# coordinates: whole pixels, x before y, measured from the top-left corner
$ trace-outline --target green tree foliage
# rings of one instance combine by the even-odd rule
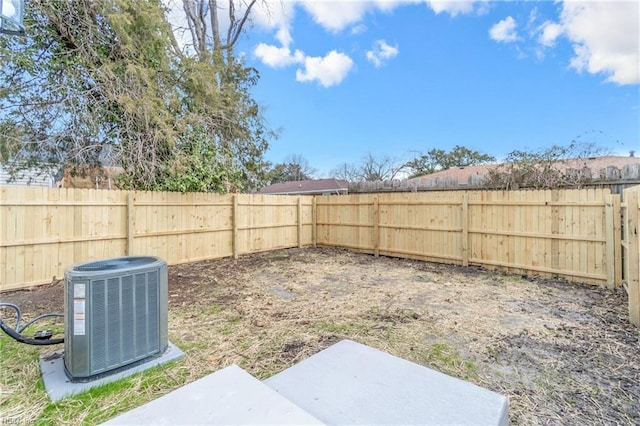
[[[451,151],[447,152],[441,149],[431,149],[426,154],[422,154],[406,164],[411,173],[411,177],[416,177],[455,167],[460,167],[480,164],[484,164],[496,161],[495,157],[462,146],[456,145]]]
[[[258,73],[233,56],[232,45],[218,47],[189,54],[181,50],[167,21],[162,0],[123,0],[103,1],[29,0],[25,20],[28,37],[0,37],[0,54],[2,58],[0,73],[0,148],[3,160],[10,158],[21,164],[46,163],[87,165],[108,162],[122,166],[124,170],[120,183],[123,187],[149,190],[214,191],[240,190],[256,186],[263,181],[264,162],[262,156],[273,133],[265,125],[259,105],[251,98],[250,90],[258,81]]]

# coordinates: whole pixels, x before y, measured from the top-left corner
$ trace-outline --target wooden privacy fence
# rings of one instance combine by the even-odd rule
[[[290,247],[299,247],[312,244],[312,216],[313,198],[289,196],[195,194],[17,187],[0,187],[0,291],[20,288],[46,283],[64,276],[64,268],[80,262],[126,255],[145,254],[159,256],[171,264],[175,264]]]
[[[492,268],[499,267],[510,271],[563,277],[569,280],[611,286],[620,285],[622,279],[621,258],[620,195],[611,195],[609,190],[589,189],[584,190],[514,191],[467,191],[371,194],[323,197],[317,199],[315,231],[318,245],[345,247],[369,253],[465,265],[473,264]]]
[[[625,289],[627,290],[629,301],[629,317],[631,322],[636,325],[640,325],[640,185],[623,190],[623,197],[624,201],[623,208],[624,240],[623,244],[624,252],[623,256],[624,262],[624,267]]]
[[[0,187],[0,291],[45,283],[64,275],[64,268],[79,262],[125,255],[145,254],[158,256],[174,264],[312,244],[346,247],[369,253],[465,265],[471,264],[529,274],[540,274],[613,287],[622,283],[620,197],[601,189],[540,191],[468,191],[368,194],[327,197],[195,194],[16,187]],[[637,237],[638,197],[635,189],[625,204],[629,223],[626,227],[627,288],[636,289],[638,254]]]

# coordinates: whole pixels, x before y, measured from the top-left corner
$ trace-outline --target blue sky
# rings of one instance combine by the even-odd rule
[[[271,127],[279,130],[279,138],[273,141],[265,158],[277,164],[292,154],[301,155],[319,172],[317,177],[328,177],[331,170],[343,163],[358,164],[367,153],[405,161],[432,148],[448,150],[459,144],[500,158],[516,149],[533,150],[574,141],[593,142],[617,154],[626,155],[633,149],[640,151],[640,2],[564,2],[538,1],[480,2],[388,1],[289,1],[268,3],[268,14],[263,7],[255,12],[253,22],[236,50],[244,53],[246,64],[259,70],[261,77],[253,95],[265,108],[265,116]]]

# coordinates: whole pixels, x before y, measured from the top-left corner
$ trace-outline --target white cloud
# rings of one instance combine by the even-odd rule
[[[304,63],[304,70],[300,69],[296,70],[296,81],[303,82],[317,81],[322,87],[329,87],[341,83],[352,68],[353,66],[353,60],[348,56],[333,50],[323,57],[306,57]]]
[[[292,51],[289,46],[294,42],[289,28],[290,23],[285,19],[273,26],[278,29],[274,37],[282,44],[279,46],[263,43],[258,44],[254,50],[254,54],[266,65],[275,68],[281,68],[296,64],[302,64],[303,68],[296,70],[296,80],[300,82],[317,81],[322,87],[331,87],[342,82],[353,66],[353,60],[345,54],[333,50],[323,57],[316,57],[308,56],[301,50]],[[320,2],[310,7],[319,12],[321,25],[327,25],[329,29],[336,30],[342,23],[350,22],[349,14],[345,15],[348,19],[331,21],[330,15],[322,15],[330,9],[322,9],[327,5]],[[323,21],[324,17],[328,19]]]
[[[570,65],[578,71],[586,71],[593,74],[603,73],[608,75],[607,80],[620,84],[640,84],[640,23],[638,19],[640,15],[640,2],[571,2],[565,1],[561,15],[561,23],[566,37],[572,42],[575,55],[571,60]]]
[[[500,21],[491,27],[489,31],[490,38],[496,41],[501,42],[513,42],[518,40],[517,24],[514,18],[510,16]]]
[[[558,37],[564,32],[563,26],[549,21],[545,21],[539,28],[540,34],[538,38],[538,43],[539,43],[546,47],[553,47]]]
[[[265,64],[274,68],[282,68],[297,63],[303,63],[305,58],[304,53],[297,49],[293,54],[287,46],[279,47],[262,43],[261,43],[254,49],[254,54]]]
[[[377,40],[374,44],[372,50],[367,51],[366,54],[367,59],[374,64],[375,67],[379,67],[383,65],[387,60],[397,56],[398,52],[398,47],[389,45],[383,40]]]
[[[529,27],[533,25],[535,25],[534,24],[538,18],[538,11],[537,7],[534,7],[529,14],[527,25]]]
[[[284,26],[279,28],[275,36],[276,39],[281,42],[282,45],[287,47],[291,44],[293,40],[289,31],[288,27]]]
[[[304,68],[296,70],[296,81],[303,82],[317,81],[322,87],[330,87],[339,84],[344,80],[354,64],[352,59],[345,54],[333,50],[323,57],[318,57],[306,56],[302,51],[296,50],[293,54],[289,48],[285,46],[280,47],[263,43],[260,43],[253,52],[265,64],[273,68],[281,68],[296,64],[303,64]]]
[[[464,14],[473,13],[477,3],[482,3],[484,2],[472,1],[452,0],[448,1],[442,0],[432,0],[427,2],[432,10],[437,14],[445,12],[452,16],[456,16],[459,14]]]
[[[254,23],[266,29],[270,29],[284,27],[288,27],[293,20],[295,15],[296,2],[292,1],[268,0],[257,2],[252,9],[251,19]]]
[[[354,35],[358,35],[363,33],[367,31],[367,27],[365,24],[359,23],[361,24],[354,25],[351,30],[351,34]]]
[[[427,5],[436,13],[446,13],[452,16],[466,13],[481,12],[483,6],[487,5],[487,1],[472,1],[398,0],[284,0],[266,0],[257,4],[253,16],[253,22],[266,29],[276,31],[274,37],[279,43],[273,44],[261,43],[256,46],[254,53],[263,63],[270,67],[279,68],[290,66],[294,64],[303,64],[303,67],[296,71],[296,80],[301,82],[316,81],[323,87],[329,87],[341,83],[353,67],[354,61],[345,54],[333,50],[323,57],[310,57],[300,50],[292,51],[293,37],[292,25],[295,12],[301,10],[309,14],[312,20],[329,32],[335,33],[350,28],[351,34],[359,34],[367,30],[367,26],[362,22],[366,14],[375,11],[389,13],[398,7],[413,4]],[[376,42],[371,50],[365,53],[367,57],[377,68],[398,54],[398,46],[392,46],[381,40]],[[475,5],[483,5],[477,9]]]
[[[367,9],[375,7],[375,5],[369,2],[353,1],[305,1],[301,3],[305,10],[313,17],[314,21],[327,30],[333,32],[337,32],[352,24],[359,22],[367,11]]]
[[[561,1],[561,10],[558,22],[546,21],[529,32],[528,36],[536,42],[536,46],[531,47],[539,60],[544,58],[546,50],[555,46],[559,38],[564,37],[573,45],[573,55],[568,65],[578,72],[587,72],[591,74],[603,74],[607,76],[606,81],[613,82],[621,85],[632,84],[640,84],[640,19],[640,1],[568,1]],[[517,31],[517,23],[512,17],[508,17],[490,28],[490,38],[500,42],[509,42],[522,41]],[[530,13],[527,28],[533,26],[539,12],[535,9]]]
[[[375,0],[368,1],[348,0],[339,1],[335,0],[297,0],[300,5],[311,15],[314,21],[330,32],[338,32],[351,25],[355,25],[361,22],[366,13],[377,10],[384,12],[391,12],[397,7],[411,4],[426,3],[436,14],[447,13],[454,16],[482,11],[489,2],[482,0],[465,1],[461,0]],[[481,6],[476,8],[477,4]]]

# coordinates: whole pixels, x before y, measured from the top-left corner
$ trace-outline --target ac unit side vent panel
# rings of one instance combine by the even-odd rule
[[[122,308],[121,315],[123,324],[132,330],[134,330],[135,318],[135,306],[133,280],[133,276],[128,275],[123,277],[122,278]],[[135,333],[130,332],[122,334],[123,358],[126,359],[135,359],[135,341],[136,343]]]
[[[106,328],[107,320],[106,304],[107,304],[105,288],[105,280],[95,280],[90,283],[91,291],[91,299],[88,304],[91,311],[91,317],[87,328],[90,341],[91,369],[94,374],[106,370],[107,365],[103,357],[106,352],[107,332]]]

